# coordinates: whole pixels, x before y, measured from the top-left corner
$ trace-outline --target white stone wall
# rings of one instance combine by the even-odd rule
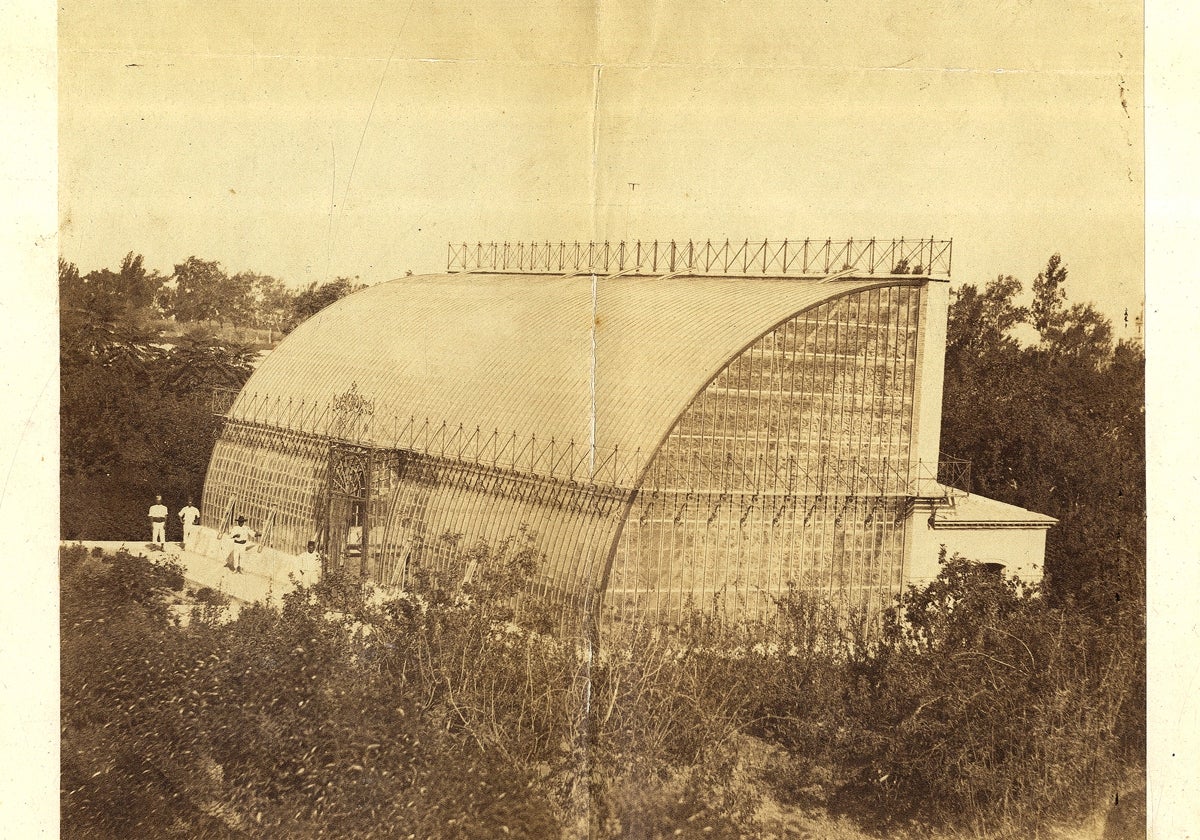
[[[918,506],[910,516],[908,537],[910,549],[906,557],[904,583],[922,585],[936,578],[940,570],[938,561],[940,549],[944,544],[948,556],[958,554],[968,559],[983,563],[1002,563],[1005,576],[1015,575],[1024,581],[1032,583],[1042,580],[1047,528],[1043,526],[1019,527],[934,527],[929,524],[929,507]]]
[[[316,582],[320,576],[320,562],[303,563],[297,556],[271,548],[262,548],[252,545],[245,555],[243,567],[274,580],[286,581],[289,575],[295,573],[299,582],[310,584]],[[198,527],[191,545],[188,550],[224,564],[229,561],[233,546],[231,538],[227,535],[221,537],[212,528]]]

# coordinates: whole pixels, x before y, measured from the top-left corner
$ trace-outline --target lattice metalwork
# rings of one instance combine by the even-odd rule
[[[298,554],[309,539],[318,539],[334,562],[385,585],[406,587],[419,575],[452,587],[461,584],[467,554],[481,538],[494,546],[526,527],[547,559],[533,581],[536,593],[562,605],[563,616],[590,616],[603,598],[610,619],[636,614],[673,620],[687,604],[766,617],[789,585],[845,601],[879,608],[899,589],[903,571],[904,524],[913,497],[946,492],[941,482],[970,486],[963,465],[916,463],[912,444],[921,284],[899,277],[850,291],[828,284],[830,298],[775,327],[727,363],[680,414],[656,451],[595,451],[583,442],[524,437],[431,418],[400,415],[405,406],[366,398],[354,385],[324,405],[245,391],[235,400],[217,394],[212,408],[226,419],[205,483],[203,524],[216,528],[236,514],[246,515],[271,547]],[[855,243],[827,244],[819,259],[883,260]],[[664,416],[677,412],[712,369],[710,362]],[[787,269],[791,258],[780,249],[767,253]],[[796,307],[759,322],[751,337]],[[607,257],[592,251],[587,263],[598,268]],[[906,261],[900,251],[882,249],[888,260]],[[741,339],[713,358],[726,359]]]
[[[495,429],[467,428],[462,424],[452,424],[445,420],[408,416],[375,408],[350,416],[328,403],[311,403],[243,390],[236,404],[221,391],[214,392],[213,405],[225,407],[217,414],[240,424],[271,429],[281,428],[349,443],[452,459],[494,469],[527,472],[565,481],[580,481],[612,487],[628,487],[642,471],[646,460],[640,448],[628,453],[616,446],[593,455],[587,443],[534,436],[522,437]]]
[[[855,293],[823,304],[777,327],[730,363],[684,413],[649,466],[620,543],[605,597],[610,615],[676,617],[687,604],[703,609],[728,608],[742,614],[766,616],[789,584],[836,599],[880,608],[899,589],[902,571],[903,525],[914,467],[911,450],[920,289],[896,286]]]
[[[326,551],[327,561],[332,567],[340,567],[353,574],[364,574],[369,553],[367,547],[370,531],[369,501],[371,497],[372,463],[372,450],[364,447],[335,443],[330,446],[327,479],[326,508],[322,524],[326,527],[321,539]]]
[[[865,275],[903,274],[929,276],[950,276],[953,241],[932,239],[842,240],[722,241],[580,242],[452,243],[447,246],[447,270],[451,272],[538,273],[593,273],[605,276],[618,273],[658,274],[679,273],[719,276],[801,276],[818,277],[850,269]]]
[[[535,537],[537,549],[545,554],[546,564],[535,573],[533,593],[561,606],[564,618],[579,619],[592,613],[601,584],[605,561],[628,505],[628,494],[594,486],[528,476],[521,473],[426,456],[410,456],[400,460],[375,577],[384,585],[405,586],[421,575],[438,586],[453,587],[461,583],[468,551],[481,539],[494,548],[524,527]]]
[[[326,487],[329,443],[318,436],[227,421],[215,446],[205,482],[200,523],[219,532],[227,529],[237,514],[246,516],[251,527],[264,533],[267,546],[291,553],[300,553],[308,540],[316,538]]]

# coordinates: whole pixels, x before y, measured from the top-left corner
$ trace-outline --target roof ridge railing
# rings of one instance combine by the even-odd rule
[[[447,244],[447,271],[452,273],[597,274],[608,276],[619,273],[653,275],[680,274],[735,277],[791,276],[796,277],[820,277],[847,270],[866,275],[951,276],[952,240],[926,239],[764,240],[698,240],[570,242],[484,242]]]

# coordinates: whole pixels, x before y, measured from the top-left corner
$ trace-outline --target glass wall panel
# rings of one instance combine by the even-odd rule
[[[765,617],[789,585],[839,601],[876,608],[885,605],[900,587],[904,522],[908,492],[920,288],[901,285],[861,292],[826,302],[769,332],[721,371],[681,417],[649,467],[618,546],[606,596],[609,617],[645,614],[671,620],[688,607]]]
[[[591,612],[601,585],[605,562],[628,502],[625,493],[597,487],[550,480],[463,462],[413,455],[399,461],[376,577],[384,585],[407,586],[420,574],[439,588],[456,589],[466,576],[470,550],[482,540],[493,550],[525,529],[544,558],[532,581],[533,594],[563,606],[563,613],[579,619]]]
[[[302,552],[307,541],[315,538],[320,504],[324,496],[328,461],[328,442],[313,436],[263,428],[230,421],[225,426],[214,448],[205,483],[202,503],[201,524],[219,531],[230,526],[233,516],[244,515],[253,529],[262,532],[266,546],[295,554]]]

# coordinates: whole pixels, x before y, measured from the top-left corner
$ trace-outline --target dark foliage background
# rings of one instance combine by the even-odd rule
[[[975,488],[986,495],[1057,517],[1061,522],[1049,533],[1047,566],[1055,598],[1078,599],[1091,608],[1105,609],[1120,597],[1140,598],[1145,552],[1145,508],[1144,353],[1138,342],[1114,342],[1112,325],[1089,304],[1065,305],[1067,268],[1056,254],[1035,281],[1033,306],[1026,308],[1014,303],[1022,285],[1012,277],[999,277],[980,291],[973,285],[962,286],[951,305],[948,333],[942,443],[948,453],[970,460]],[[1012,335],[1021,324],[1037,338],[1023,347]]]
[[[240,388],[248,378],[258,351],[271,345],[228,337],[232,325],[269,343],[324,306],[361,287],[343,277],[293,294],[278,279],[250,272],[228,275],[217,262],[190,257],[169,278],[145,270],[141,255],[128,254],[117,271],[104,269],[81,275],[73,264],[59,263],[60,339],[61,536],[65,539],[135,539],[148,537],[147,509],[160,492],[171,511],[179,510],[190,495],[199,503],[204,477],[219,427],[209,407],[213,387]],[[168,539],[180,539],[178,519],[168,516]],[[266,336],[249,328],[267,328]]]
[[[999,276],[982,290],[965,284],[953,298],[949,318],[943,420],[943,447],[948,454],[971,460],[974,489],[994,498],[1054,516],[1060,521],[1047,535],[1046,596],[1081,621],[1118,629],[1108,640],[1135,655],[1140,675],[1119,725],[1124,743],[1133,754],[1145,755],[1145,576],[1146,560],[1145,357],[1139,341],[1114,341],[1113,325],[1088,303],[1067,304],[1068,267],[1056,253],[1033,282],[1033,303],[1027,308],[1016,303],[1023,285],[1011,276]],[[1036,338],[1023,346],[1012,334],[1021,327]]]

